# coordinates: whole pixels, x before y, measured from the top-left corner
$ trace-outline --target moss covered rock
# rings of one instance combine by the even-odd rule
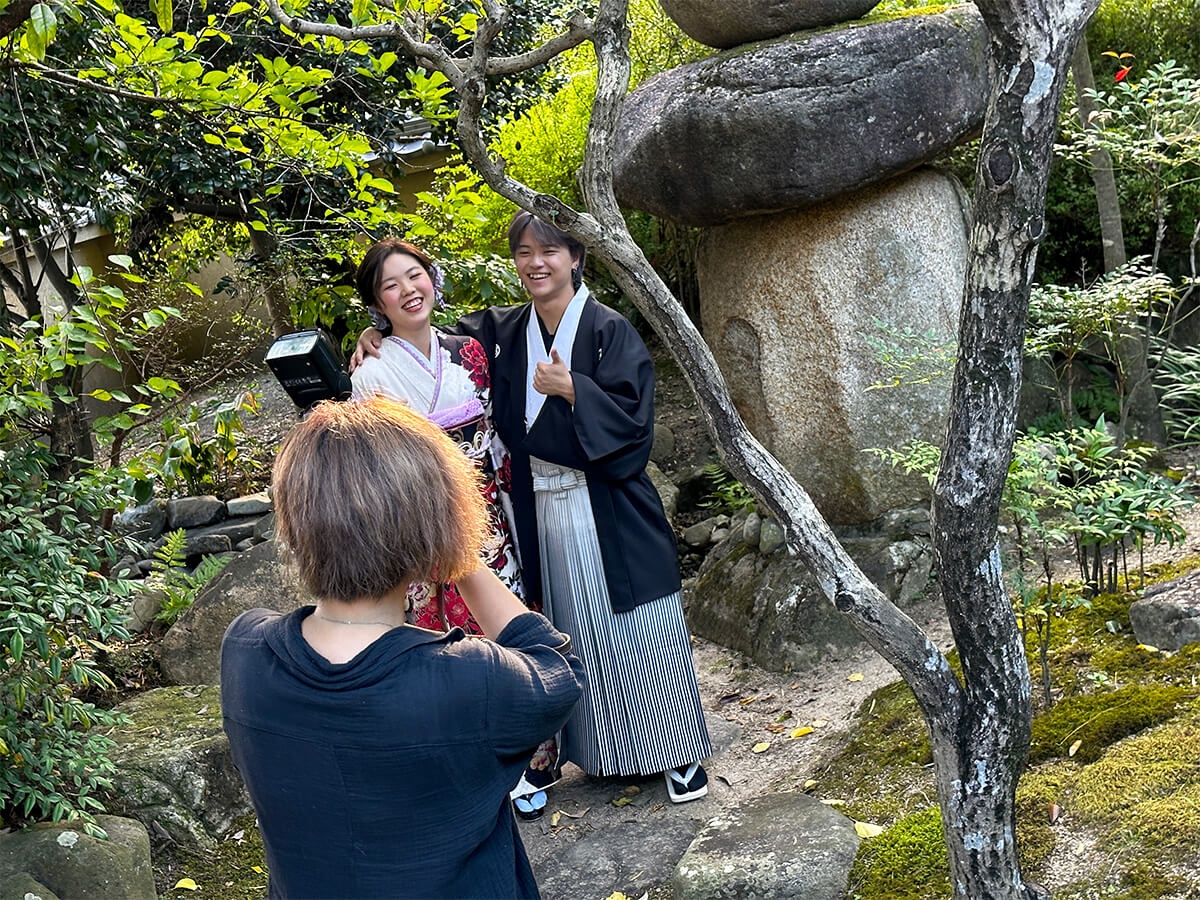
[[[117,744],[111,755],[117,769],[112,778],[115,792],[110,805],[142,821],[153,834],[165,834],[178,843],[209,848],[228,830],[235,819],[251,811],[248,794],[235,767],[222,726],[219,687],[212,686],[162,688],[146,692],[120,705],[119,710],[129,716],[129,724],[115,736]]]

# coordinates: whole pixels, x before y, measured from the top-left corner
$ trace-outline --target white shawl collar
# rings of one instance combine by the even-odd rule
[[[526,331],[527,358],[525,416],[525,425],[527,431],[533,426],[545,403],[547,397],[534,389],[533,380],[537,362],[551,363],[550,353],[545,347],[536,312],[532,305]],[[571,365],[571,354],[579,322],[585,302],[589,294],[588,288],[581,284],[564,312],[554,336],[551,349],[556,351],[570,371]]]

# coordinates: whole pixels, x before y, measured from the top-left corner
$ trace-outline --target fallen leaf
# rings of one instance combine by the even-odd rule
[[[731,702],[738,699],[741,696],[739,692],[734,692],[721,696],[718,702],[723,704]]]
[[[817,719],[811,723],[813,728],[822,728],[828,724],[828,720],[824,719]]]
[[[777,724],[770,724],[763,727],[768,732],[775,734],[781,734],[784,730],[784,726]]]
[[[627,896],[620,892],[614,892],[604,900],[628,900]]]
[[[845,806],[845,801],[840,799],[822,799],[820,802],[825,805],[830,806],[836,807]]]
[[[241,841],[244,836],[244,830],[239,830],[231,836],[231,840],[237,841]]]
[[[202,715],[206,714],[209,710],[209,706],[206,704],[197,711],[197,715]]]
[[[556,811],[551,815],[550,822],[551,827],[556,827],[561,819],[562,815],[562,811]]]
[[[1073,757],[1082,745],[1082,739],[1075,741],[1070,747],[1068,751],[1068,756]]]
[[[261,867],[256,865],[251,867],[253,871],[259,874],[264,874],[264,869]]]
[[[726,776],[717,774],[717,779],[725,784],[730,787],[732,787],[732,783]]]
[[[621,794],[631,797],[641,793],[641,788],[636,785],[630,785],[623,788]]]
[[[1159,652],[1159,648],[1151,645],[1143,644],[1137,644],[1138,648],[1144,650],[1148,652],[1155,653]]]
[[[790,738],[795,739],[804,736],[813,732],[814,729],[810,727],[805,726],[794,729],[791,733]]]
[[[775,722],[783,722],[793,717],[793,713],[790,709],[784,711],[776,718]]]
[[[613,805],[617,807],[622,807],[631,803],[632,801],[630,797],[622,796],[612,801]]]
[[[799,688],[799,683],[797,682],[793,682],[793,683],[789,685],[789,689],[794,690]]]
[[[1062,814],[1062,809],[1056,804],[1049,804],[1048,813],[1048,822],[1052,825],[1057,823]]]
[[[858,835],[863,838],[868,838],[877,836],[883,832],[883,827],[879,825],[871,823],[855,821],[855,829]]]
[[[760,742],[752,747],[752,752],[756,753],[761,753],[767,750],[771,746],[770,742]]]
[[[193,879],[185,877],[179,880],[174,886],[176,889],[197,890],[199,886]]]
[[[754,702],[758,699],[758,694],[750,697],[740,700],[740,705],[746,706]]]
[[[564,810],[560,811],[562,815],[570,818],[577,819],[582,818],[586,813],[590,811],[590,807],[578,813],[572,813],[568,811]]]
[[[804,782],[803,789],[807,790],[817,785],[818,784],[817,780],[813,779],[809,779]]]
[[[847,681],[852,682],[857,682],[862,681],[864,677],[863,673],[859,672],[860,673],[853,673],[847,677]]]

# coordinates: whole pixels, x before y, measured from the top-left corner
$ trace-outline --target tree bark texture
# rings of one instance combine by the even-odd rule
[[[396,26],[352,28],[291,18],[268,0],[275,19],[296,32],[334,35],[344,40],[396,37],[409,54],[445,73],[461,97],[457,131],[465,155],[492,189],[583,241],[658,333],[688,379],[723,459],[785,529],[789,548],[803,559],[833,603],[898,671],[912,689],[929,726],[955,897],[1002,900],[1034,894],[1021,878],[1015,838],[1015,787],[1029,747],[1031,681],[1009,598],[1003,588],[995,539],[1000,497],[1011,453],[1025,321],[1036,246],[1042,237],[1045,191],[1058,110],[1071,51],[1098,0],[1072,0],[1048,10],[1041,0],[977,0],[991,33],[989,50],[992,87],[982,146],[951,419],[934,501],[935,559],[964,672],[960,683],[945,657],[913,621],[883,596],[850,559],[797,480],[753,437],[732,404],[727,386],[704,340],[629,234],[612,189],[612,147],[630,71],[625,0],[599,0],[594,21],[572,19],[570,40],[590,39],[596,49],[598,77],[581,178],[587,212],[572,209],[555,197],[538,193],[506,174],[504,160],[491,155],[478,121],[488,74],[497,70],[487,53],[506,16],[498,0],[485,0],[471,60],[454,59],[411,34],[393,35]]]
[[[947,433],[933,499],[934,564],[963,668],[964,706],[961,718],[932,730],[935,771],[956,897],[1017,897],[1027,894],[1020,877],[1015,837],[1015,788],[1028,751],[1031,717],[1030,684],[1023,644],[1001,576],[996,530],[1000,501],[1010,459],[1020,382],[1023,341],[1036,249],[1044,235],[1044,203],[1058,113],[1071,53],[1098,0],[1046,4],[1040,0],[975,0],[989,29],[989,99],[978,163],[968,267]]]

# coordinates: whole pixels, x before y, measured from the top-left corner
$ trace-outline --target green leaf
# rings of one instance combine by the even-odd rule
[[[8,642],[9,649],[14,661],[19,663],[23,657],[24,649],[24,638],[20,632],[15,632]]]
[[[47,46],[54,40],[57,29],[57,19],[51,7],[44,3],[37,3],[32,7],[27,25],[26,38],[30,49],[38,60],[44,59]]]
[[[169,32],[173,30],[173,19],[174,13],[172,0],[150,0],[150,7],[155,15],[158,26],[163,32]]]
[[[229,15],[238,15],[249,10],[253,9],[252,5],[246,2],[237,2],[229,11]]]

